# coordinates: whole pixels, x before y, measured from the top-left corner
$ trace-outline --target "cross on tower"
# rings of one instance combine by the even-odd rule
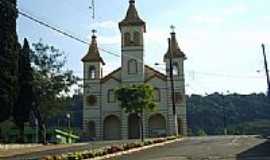
[[[95,35],[97,32],[97,31],[98,30],[94,29],[93,28],[92,33],[94,37]]]
[[[170,28],[172,31],[173,34],[175,32],[175,28],[177,28],[173,25],[171,25]]]
[[[135,2],[135,0],[129,0],[129,2],[134,4]]]

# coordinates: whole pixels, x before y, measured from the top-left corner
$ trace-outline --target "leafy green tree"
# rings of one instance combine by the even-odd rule
[[[209,135],[217,135],[224,134],[224,125],[227,129],[229,134],[266,134],[270,135],[270,127],[266,127],[270,122],[270,104],[266,95],[262,94],[256,94],[244,95],[236,94],[224,95],[217,93],[205,96],[194,95],[189,96],[187,100],[187,111],[188,125],[192,130],[196,134],[200,129],[205,131]]]
[[[25,38],[24,43],[24,44],[19,56],[19,74],[18,78],[19,90],[18,95],[17,102],[13,109],[13,116],[15,124],[16,124],[20,131],[19,142],[24,142],[24,123],[29,121],[29,116],[30,112],[32,109],[34,100],[33,85],[33,71],[31,67],[30,57],[30,53],[31,51],[28,42]]]
[[[115,91],[116,98],[121,102],[121,108],[127,113],[137,113],[138,117],[140,117],[140,123],[141,137],[142,141],[144,141],[143,130],[143,119],[142,119],[144,110],[145,111],[152,111],[156,108],[156,104],[154,98],[154,88],[151,86],[147,84],[142,84],[138,85],[126,86],[120,88]]]
[[[52,117],[61,111],[66,104],[66,98],[70,93],[73,85],[76,85],[80,79],[76,76],[75,76],[71,70],[65,69],[66,61],[66,57],[65,59],[64,53],[52,46],[46,45],[40,41],[37,43],[33,44],[34,50],[32,53],[32,61],[34,72],[33,77],[34,75],[34,91],[35,95],[36,103],[39,109],[43,120],[46,122],[48,118]]]
[[[11,115],[14,104],[16,100],[17,86],[17,72],[18,54],[20,46],[17,40],[16,28],[16,24],[17,12],[16,8],[17,0],[1,0],[0,3],[0,107],[0,122],[8,119]]]

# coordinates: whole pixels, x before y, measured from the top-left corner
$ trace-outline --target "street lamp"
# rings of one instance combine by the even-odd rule
[[[39,141],[39,135],[38,131],[39,133],[38,129],[39,125],[38,127],[38,119],[36,118],[34,119],[35,123],[35,128],[36,134],[35,132],[36,136],[36,140],[35,140],[37,144]]]
[[[70,120],[71,116],[70,113],[67,113],[66,116],[68,123],[68,130],[70,134],[71,128]]]

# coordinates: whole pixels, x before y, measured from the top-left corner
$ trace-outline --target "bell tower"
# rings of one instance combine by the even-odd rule
[[[119,23],[119,27],[121,34],[121,43],[122,53],[121,57],[122,69],[121,78],[124,83],[127,82],[143,82],[144,80],[144,34],[146,31],[146,25],[144,21],[139,17],[137,10],[135,6],[135,0],[130,0],[129,3],[129,7],[125,18]]]
[[[184,61],[187,59],[186,56],[179,46],[176,38],[176,34],[174,31],[174,26],[170,27],[172,28],[171,36],[168,40],[168,50],[164,56],[164,61],[166,65],[166,74],[168,78],[167,81],[167,86],[169,86],[170,93],[169,91],[168,96],[169,94],[168,98],[171,102],[172,101],[172,97],[174,93],[175,110],[177,115],[178,116],[174,117],[174,111],[171,109],[173,108],[172,103],[168,103],[169,111],[169,127],[172,134],[175,130],[175,126],[179,127],[178,128],[178,133],[181,135],[187,135],[187,128],[186,107],[185,85],[184,72]],[[173,86],[171,81],[173,81],[174,86]],[[176,119],[177,117],[177,123],[176,121],[175,117]]]
[[[99,52],[97,42],[97,36],[95,35],[96,31],[94,29],[93,32],[92,39],[87,54],[82,58],[84,74],[83,77],[83,84],[84,88],[83,95],[83,127],[85,131],[87,131],[91,130],[92,136],[96,138],[97,139],[102,139],[102,132],[100,127],[102,123],[100,119],[101,114],[100,116],[101,106],[100,108],[101,100],[101,80],[103,77],[103,67],[105,63]]]

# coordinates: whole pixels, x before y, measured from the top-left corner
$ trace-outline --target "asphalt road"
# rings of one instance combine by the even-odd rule
[[[116,158],[113,160],[270,160],[270,144],[269,140],[260,137],[250,136],[228,136],[224,137],[203,137],[197,138],[195,137],[187,138],[182,141],[174,143],[159,147],[156,147],[148,150],[142,151]]]

